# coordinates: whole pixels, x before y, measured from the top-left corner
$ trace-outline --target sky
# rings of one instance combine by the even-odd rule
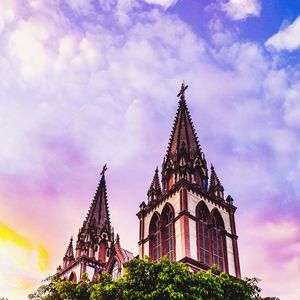
[[[39,286],[42,279],[55,272],[65,252],[71,235],[75,237],[85,217],[97,186],[103,164],[108,163],[106,177],[111,218],[115,231],[119,233],[122,246],[137,254],[139,204],[145,200],[156,166],[161,169],[178,103],[177,94],[183,79],[189,87],[185,95],[200,142],[209,164],[213,163],[227,194],[232,196],[237,207],[236,217],[242,277],[259,277],[263,295],[279,297],[283,300],[300,299],[300,95],[300,0],[52,0],[0,0],[0,7],[0,157],[0,296],[15,300],[24,299]]]

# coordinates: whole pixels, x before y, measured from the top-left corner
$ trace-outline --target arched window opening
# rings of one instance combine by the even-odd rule
[[[219,213],[215,213],[212,218],[212,225],[213,223],[212,232],[212,262],[218,266],[219,271],[224,271],[224,237],[222,233],[224,229],[224,224],[222,218]]]
[[[120,270],[120,265],[118,260],[116,259],[114,259],[114,260],[111,267],[111,272],[110,272],[112,276],[112,279],[115,280],[119,278],[120,278],[121,275]]]
[[[69,277],[69,281],[75,283],[76,283],[77,279],[76,281],[76,276],[75,272],[72,272]]]
[[[167,256],[170,260],[174,261],[174,230],[173,219],[174,215],[172,210],[170,206],[168,204],[164,209],[162,215],[163,235],[163,254]]]
[[[160,227],[159,218],[157,214],[155,214],[152,218],[150,225],[150,257],[151,257],[153,261],[157,261],[161,256],[161,244],[160,231]]]
[[[204,203],[203,205],[198,206],[197,212],[198,222],[198,250],[199,248],[198,254],[198,258],[201,263],[208,265],[210,264],[210,246],[209,227],[208,228],[209,221],[209,213],[207,208]]]

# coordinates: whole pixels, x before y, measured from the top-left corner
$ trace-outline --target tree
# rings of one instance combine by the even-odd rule
[[[34,300],[89,300],[135,300],[139,299],[154,300],[159,300],[163,299],[168,300],[178,299],[191,300],[280,300],[277,298],[262,298],[259,294],[258,279],[254,278],[241,280],[231,277],[227,273],[222,273],[216,276],[214,267],[208,271],[194,273],[189,267],[180,262],[173,263],[167,258],[163,258],[155,263],[151,262],[150,257],[143,260],[134,259],[125,264],[124,276],[114,281],[109,274],[103,272],[92,282],[85,276],[78,284],[63,280],[58,280],[54,277],[48,278],[47,284],[42,285],[34,294],[29,295],[29,299]]]

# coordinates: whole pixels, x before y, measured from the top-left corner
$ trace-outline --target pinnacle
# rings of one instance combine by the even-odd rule
[[[116,235],[116,243],[120,243],[120,238],[118,232]]]
[[[70,258],[74,257],[73,244],[73,236],[71,236],[69,244],[66,252],[65,257],[72,257]]]
[[[147,193],[149,201],[156,200],[162,195],[162,192],[160,183],[158,167],[156,167],[154,176],[149,189]]]
[[[211,164],[211,174],[210,179],[209,192],[212,194],[216,194],[218,191],[222,193],[219,193],[219,195],[223,195],[223,193],[224,189],[218,177],[214,168],[213,164]],[[224,196],[220,197],[223,198],[223,197]]]

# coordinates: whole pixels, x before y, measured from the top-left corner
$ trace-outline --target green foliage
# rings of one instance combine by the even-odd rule
[[[214,267],[206,272],[200,272],[194,273],[184,264],[179,262],[173,263],[167,258],[163,258],[156,263],[152,263],[150,259],[147,258],[143,260],[134,259],[125,264],[125,273],[122,278],[115,280],[108,274],[104,272],[96,278],[95,282],[90,282],[86,276],[77,284],[51,277],[46,280],[47,284],[43,284],[34,294],[29,295],[29,299],[34,300],[89,300],[136,300],[140,299],[153,300],[159,300],[163,299],[168,300],[174,299],[195,300],[280,300],[277,298],[263,298],[259,296],[260,291],[257,278],[239,280],[231,277],[225,273],[218,275],[214,274]]]
[[[45,279],[42,283],[43,283],[37,290],[35,293],[29,295],[28,298],[34,300],[57,300],[61,299],[58,292],[57,287],[56,289],[57,277],[55,276],[49,276],[49,277]]]

